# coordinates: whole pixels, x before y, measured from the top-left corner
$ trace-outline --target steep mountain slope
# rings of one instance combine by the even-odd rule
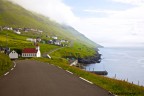
[[[5,26],[18,27],[25,28],[23,27],[39,29],[44,31],[42,35],[41,35],[44,39],[46,35],[54,36],[53,35],[59,36],[59,38],[67,39],[71,41],[78,42],[82,43],[86,45],[95,47],[95,46],[99,47],[99,45],[98,45],[87,38],[82,34],[81,34],[77,31],[71,27],[69,26],[61,25],[53,21],[49,20],[49,18],[45,17],[35,13],[30,12],[23,8],[18,5],[12,3],[5,0],[0,0],[0,26]]]
[[[72,35],[73,34],[75,36],[80,37],[75,39],[79,40],[79,38],[81,42],[82,41],[86,43],[91,45],[95,45],[97,47],[103,47],[101,45],[97,44],[89,39],[84,35],[82,34],[72,27],[67,25],[62,25],[64,29],[68,31],[69,33],[70,31]]]

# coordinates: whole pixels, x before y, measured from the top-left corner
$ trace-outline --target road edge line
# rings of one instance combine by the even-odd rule
[[[9,72],[8,72],[4,74],[5,76],[9,74]]]
[[[81,77],[78,77],[81,79],[91,84],[93,84],[93,83]]]
[[[16,67],[16,63],[17,62],[13,61],[14,65],[14,69]]]
[[[11,71],[15,69],[13,68],[11,68]]]
[[[73,74],[73,73],[67,70],[65,71],[71,74]]]
[[[58,68],[62,69],[62,68],[58,66]]]

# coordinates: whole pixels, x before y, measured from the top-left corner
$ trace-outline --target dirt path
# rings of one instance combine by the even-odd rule
[[[59,47],[61,48],[57,48],[50,51],[46,53],[42,54],[42,57],[47,57],[47,53],[48,55],[54,52],[63,48],[66,48],[64,47]]]

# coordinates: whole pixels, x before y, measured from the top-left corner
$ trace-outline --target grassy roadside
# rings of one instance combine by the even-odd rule
[[[1,76],[9,70],[12,66],[12,62],[7,55],[0,53],[0,76]]]
[[[68,70],[72,72],[76,75],[84,78],[92,82],[98,86],[99,86],[109,91],[111,91],[111,92],[120,96],[144,96],[144,87],[142,87],[128,83],[128,82],[117,80],[105,77],[90,73],[75,67],[72,67],[68,65],[66,60],[65,59],[57,58],[50,59],[44,58],[32,58],[33,60],[37,60],[43,62],[45,62],[56,65],[57,66],[61,67],[65,70]]]

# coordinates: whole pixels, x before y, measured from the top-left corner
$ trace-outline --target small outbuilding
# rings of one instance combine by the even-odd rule
[[[18,57],[18,53],[17,52],[13,50],[13,51],[9,53],[10,60],[11,59],[17,59]]]

